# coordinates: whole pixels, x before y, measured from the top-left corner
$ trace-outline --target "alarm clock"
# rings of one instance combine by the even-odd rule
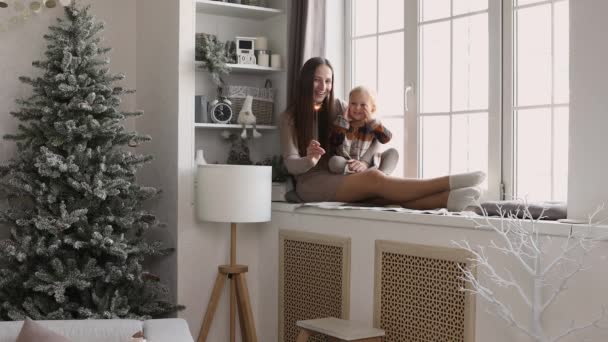
[[[210,105],[209,115],[212,122],[220,124],[226,124],[230,123],[231,119],[232,119],[233,115],[232,103],[225,97],[221,97],[213,101]]]
[[[236,37],[237,62],[239,64],[258,64],[254,53],[255,45],[255,38],[247,37]]]

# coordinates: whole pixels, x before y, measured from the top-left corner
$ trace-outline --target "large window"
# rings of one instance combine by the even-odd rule
[[[405,9],[403,0],[356,0],[352,2],[352,7],[351,56],[351,74],[350,85],[365,85],[375,90],[378,96],[377,100],[378,108],[377,116],[393,132],[393,138],[386,147],[394,147],[399,151],[400,156],[404,156],[405,140],[405,67],[404,63],[405,57],[404,17]],[[405,163],[400,163],[393,173],[403,177]]]
[[[488,171],[487,198],[497,199],[505,191],[504,197],[526,197],[531,200],[565,200],[567,184],[568,95],[568,1],[497,0],[347,0],[347,52],[350,72],[347,76],[347,85],[368,85],[378,92],[379,117],[395,134],[390,146],[399,149],[401,162],[396,175],[430,177],[474,170]]]
[[[551,199],[563,201],[567,199],[568,153],[569,91],[569,1],[514,0],[509,12],[513,17],[507,22],[511,24],[512,40],[508,46],[512,69],[510,73],[512,82],[509,86],[511,100],[505,103],[511,104],[510,108],[505,108],[508,126],[512,128],[512,132],[508,136],[511,140],[507,145],[512,147],[511,154],[512,165],[509,169],[513,180],[510,190],[518,197],[526,196],[533,200]]]

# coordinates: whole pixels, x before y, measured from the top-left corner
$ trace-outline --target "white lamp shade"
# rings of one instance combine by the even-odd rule
[[[198,218],[203,221],[218,222],[266,222],[271,220],[272,168],[268,166],[234,165],[227,165],[207,164],[198,166],[197,176],[198,180],[197,192]]]

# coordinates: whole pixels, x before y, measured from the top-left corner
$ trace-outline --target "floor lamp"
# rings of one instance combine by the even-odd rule
[[[205,164],[198,166],[197,178],[198,182],[197,191],[198,216],[200,220],[211,222],[229,222],[231,227],[230,264],[219,266],[216,279],[197,341],[202,342],[206,341],[223,288],[226,279],[230,279],[230,342],[235,341],[235,317],[237,308],[243,342],[257,342],[257,338],[245,275],[249,266],[236,264],[236,223],[270,222],[271,214],[272,167],[267,166]]]

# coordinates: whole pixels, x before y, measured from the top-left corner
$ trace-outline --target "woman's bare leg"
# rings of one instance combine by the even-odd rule
[[[415,200],[406,202],[401,204],[404,208],[419,210],[425,210],[441,208],[446,208],[448,200],[449,195],[449,191],[439,193],[435,194]]]
[[[402,203],[396,203],[393,201],[382,198],[375,198],[363,201],[365,203],[373,204],[383,206],[396,204],[408,209],[422,210],[426,210],[440,208],[446,208],[449,195],[450,191],[446,191],[424,197],[415,200],[409,201]]]
[[[336,200],[343,202],[355,202],[375,198],[382,198],[387,200],[394,204],[399,204],[427,197],[434,194],[450,191],[449,176],[430,179],[406,179],[387,176],[377,169],[373,169],[367,171],[347,176],[337,190],[336,195]]]

